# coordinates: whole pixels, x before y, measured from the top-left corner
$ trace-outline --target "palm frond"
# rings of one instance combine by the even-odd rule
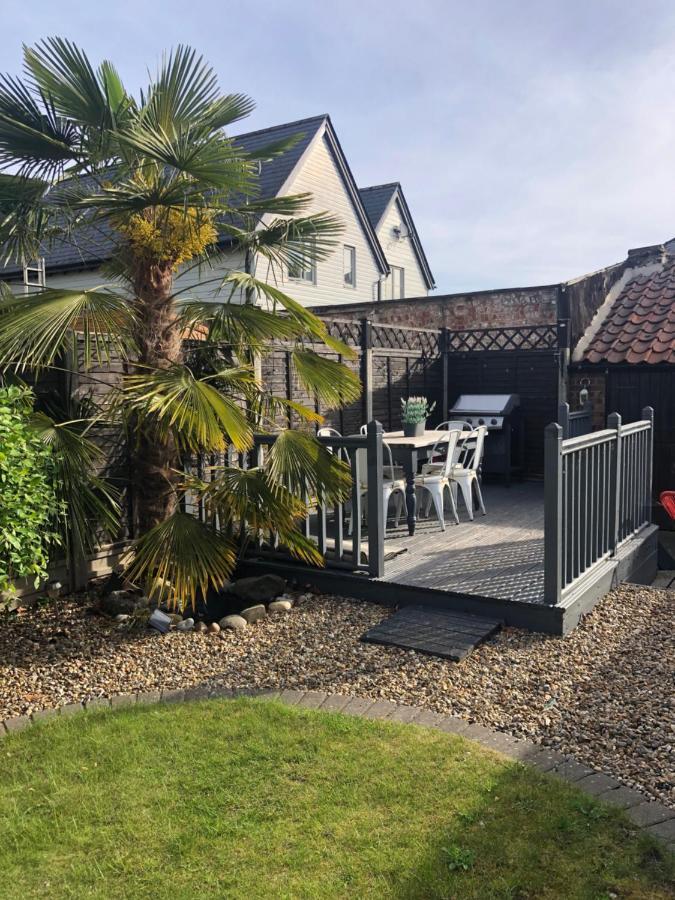
[[[297,349],[292,352],[292,358],[299,380],[310,393],[315,395],[323,405],[329,408],[337,407],[356,400],[361,396],[361,383],[355,372],[336,361],[320,355],[311,350],[303,349]]]
[[[24,65],[28,79],[39,93],[50,99],[58,113],[82,124],[102,129],[111,126],[113,119],[113,111],[109,103],[109,95],[85,53],[71,41],[58,37],[51,37],[38,42],[34,47],[24,47]],[[106,71],[108,86],[112,84],[112,69],[109,63]],[[116,91],[122,86],[117,77]]]
[[[351,471],[348,465],[340,460],[311,435],[289,429],[281,432],[270,448],[265,466],[271,478],[280,484],[288,487],[292,493],[302,496],[320,498],[322,503],[329,504],[346,501],[352,492]]]
[[[65,509],[65,515],[58,515],[55,525],[65,547],[70,548],[77,559],[82,559],[94,551],[100,542],[101,531],[114,540],[120,528],[120,513],[119,492],[95,472],[103,462],[103,451],[77,427],[77,423],[66,424],[57,422],[47,414],[39,412],[34,414],[31,419],[32,426],[44,444],[52,448],[54,463],[54,482],[60,509]]]
[[[224,343],[234,347],[247,346],[256,349],[271,341],[291,340],[300,336],[303,329],[289,317],[281,317],[257,306],[232,302],[223,303],[188,301],[181,305],[182,321],[185,327],[200,331],[204,326],[208,327],[208,343]]]
[[[168,134],[185,123],[207,121],[212,129],[219,129],[250,114],[256,104],[244,94],[220,96],[215,72],[194,49],[181,44],[175,50],[164,56],[159,70],[142,97],[140,116],[143,121],[162,129]]]
[[[324,561],[315,544],[300,531],[298,525],[307,513],[306,504],[284,486],[274,481],[264,469],[258,468],[244,469],[226,467],[212,470],[213,481],[202,485],[201,496],[210,515],[231,530],[238,530],[240,537],[242,525],[251,539],[270,532],[275,532],[283,545],[297,558],[309,564],[323,565]]]
[[[230,271],[223,279],[222,283],[223,289],[229,287],[233,294],[236,290],[244,295],[250,293],[267,300],[274,314],[279,306],[287,313],[289,317],[299,328],[302,336],[315,338],[346,358],[354,358],[356,354],[354,350],[339,340],[331,338],[325,322],[308,309],[275,286],[259,279],[248,273],[237,271]]]
[[[209,382],[217,378],[231,389],[245,390],[252,382],[253,376],[249,369],[239,367],[221,371],[206,378],[197,378],[187,366],[175,365],[165,369],[158,369],[127,377],[124,382],[122,400],[125,406],[135,414],[140,422],[155,428],[159,436],[165,438],[172,433],[183,449],[196,452],[200,450],[211,452],[222,451],[230,442],[241,452],[252,446],[252,431],[244,411],[235,401]]]
[[[13,367],[20,371],[30,368],[40,368],[52,365],[61,353],[71,349],[77,359],[81,349],[83,366],[88,369],[93,361],[99,363],[108,362],[116,354],[127,360],[135,351],[133,335],[136,318],[128,299],[103,288],[80,291],[45,289],[26,296],[5,295],[0,303],[0,368]]]
[[[132,130],[119,134],[119,141],[148,158],[198,180],[200,189],[208,187],[227,188],[229,193],[242,192],[251,192],[255,191],[254,166],[243,159],[232,143],[219,132],[212,133],[201,126],[187,126],[181,129],[174,128],[170,134],[158,127],[153,127],[141,120]],[[210,205],[214,205],[215,198],[211,198]]]
[[[51,100],[43,96],[39,97],[40,103],[20,80],[4,74],[0,78],[0,167],[16,167],[21,176],[53,178],[66,164],[78,160],[80,136],[74,123],[58,115]]]
[[[219,590],[227,583],[236,563],[236,549],[232,540],[187,513],[177,511],[141,536],[133,545],[127,574],[132,581],[148,587],[155,584],[160,586],[156,594],[158,600],[181,610],[189,606],[195,607],[199,596],[205,597],[210,589]]]

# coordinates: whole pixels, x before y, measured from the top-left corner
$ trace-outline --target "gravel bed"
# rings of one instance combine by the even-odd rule
[[[218,635],[121,631],[108,620],[88,614],[82,600],[61,601],[57,613],[47,607],[31,610],[0,624],[0,719],[41,708],[123,692],[193,686],[207,681],[229,686],[300,688],[408,702],[455,715],[574,754],[578,759],[675,808],[675,678],[675,592],[626,585],[606,597],[575,631],[563,639],[509,628],[501,632],[459,664],[399,649],[359,643],[358,636],[389,613],[376,604],[325,596],[301,595],[292,612],[270,617],[241,632]]]

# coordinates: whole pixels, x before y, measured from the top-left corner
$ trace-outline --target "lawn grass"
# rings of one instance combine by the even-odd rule
[[[377,898],[669,898],[673,867],[656,844],[632,831],[626,819],[563,784],[450,735],[427,730],[299,710],[252,698],[98,711],[47,722],[5,739],[0,746],[0,898],[90,897]]]

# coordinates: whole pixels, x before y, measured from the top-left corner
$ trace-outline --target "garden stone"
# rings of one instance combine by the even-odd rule
[[[151,615],[148,621],[149,626],[163,634],[169,631],[171,624],[171,620],[169,616],[159,610],[154,610]]]
[[[213,622],[208,625],[207,630],[208,633],[215,634],[220,632],[220,626],[217,622]]]
[[[229,592],[245,603],[251,606],[271,601],[283,593],[286,587],[286,582],[282,577],[272,574],[264,574],[266,575],[249,577],[237,580],[229,587]]]
[[[268,606],[268,612],[271,614],[282,613],[291,611],[292,605],[290,601],[284,599],[280,599],[271,602]]]
[[[221,629],[237,631],[245,629],[247,626],[247,620],[243,617],[239,615],[229,615],[221,618],[219,625]]]
[[[105,613],[112,616],[116,616],[120,614],[132,614],[136,608],[137,600],[135,596],[124,590],[115,590],[102,597],[99,605],[101,610]]]
[[[196,633],[202,634],[207,632],[207,627],[206,623],[202,621],[199,621],[195,624],[194,629]]]
[[[188,632],[194,630],[194,619],[190,617],[184,619],[176,625],[176,630],[180,632]]]
[[[176,626],[180,624],[183,620],[183,618],[180,614],[174,613],[170,613],[168,614],[172,624]]]
[[[248,624],[252,624],[266,617],[267,613],[264,604],[257,604],[252,606],[248,607],[241,611],[240,615]]]

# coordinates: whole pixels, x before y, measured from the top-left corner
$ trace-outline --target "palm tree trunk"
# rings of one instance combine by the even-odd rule
[[[144,374],[182,362],[182,335],[177,323],[172,299],[173,269],[169,263],[150,264],[139,267],[135,282],[139,323],[137,338],[139,349],[138,372]],[[173,438],[160,439],[155,431],[141,427],[133,450],[135,479],[134,500],[136,525],[141,535],[174,513],[177,503],[175,487],[177,479],[176,471],[180,463],[178,450]]]

